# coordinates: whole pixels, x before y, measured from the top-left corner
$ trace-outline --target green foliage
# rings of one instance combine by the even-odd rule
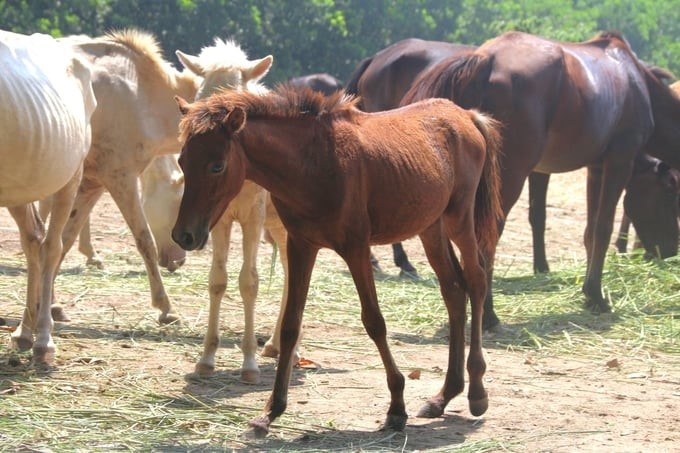
[[[210,45],[215,37],[236,39],[253,58],[272,54],[276,61],[267,80],[271,84],[303,73],[328,72],[346,81],[359,61],[394,42],[408,37],[479,44],[505,31],[520,30],[559,40],[576,41],[587,39],[602,30],[614,30],[622,32],[642,59],[680,73],[680,45],[675,42],[680,33],[680,1],[656,2],[652,0],[501,0],[322,0],[292,0],[285,2],[270,0],[244,0],[240,2],[221,0],[67,0],[56,1],[0,0],[0,28],[23,33],[43,32],[56,36],[75,34],[99,35],[111,29],[137,27],[153,32],[158,38],[168,58],[172,60],[176,49],[195,54],[204,46]]]

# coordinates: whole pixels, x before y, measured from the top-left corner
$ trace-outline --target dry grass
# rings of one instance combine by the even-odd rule
[[[235,449],[302,451],[332,450],[377,451],[409,450],[404,434],[356,434],[350,444],[338,434],[334,417],[321,421],[305,416],[304,410],[290,409],[275,425],[272,434],[264,443],[242,437],[247,421],[261,409],[261,400],[269,394],[267,385],[244,390],[235,371],[240,365],[240,353],[220,354],[218,368],[228,370],[207,381],[192,377],[186,365],[194,363],[200,350],[206,315],[206,251],[193,258],[178,274],[164,274],[165,285],[185,319],[181,326],[158,327],[154,311],[148,307],[148,289],[145,274],[130,270],[142,268],[140,259],[124,251],[107,255],[106,271],[80,266],[76,255],[58,278],[59,295],[75,322],[57,325],[56,340],[60,349],[58,368],[44,374],[29,365],[29,354],[16,354],[0,346],[0,451],[217,451]],[[566,356],[599,361],[614,357],[625,358],[647,372],[654,370],[661,354],[666,365],[680,369],[680,313],[678,259],[646,263],[638,257],[612,255],[608,256],[604,286],[615,310],[612,314],[594,316],[581,308],[582,263],[559,263],[550,275],[532,276],[526,267],[498,265],[495,304],[506,329],[485,339],[485,348],[501,351],[523,351],[534,356]],[[314,275],[304,319],[346,332],[329,343],[324,337],[305,338],[305,346],[319,350],[346,351],[372,357],[365,363],[347,364],[353,370],[381,370],[381,365],[361,326],[358,300],[350,276],[333,254],[321,253]],[[421,281],[414,283],[386,277],[378,281],[378,292],[393,343],[416,350],[421,345],[447,343],[446,313],[433,274],[424,273]],[[3,258],[0,282],[2,314],[17,320],[23,305],[23,259],[16,255]],[[277,267],[273,275],[263,277],[256,327],[265,339],[271,331],[281,289],[281,274]],[[521,449],[527,440],[508,435],[450,445],[434,450],[478,452]],[[242,325],[238,292],[231,287],[224,308],[224,350],[237,349]],[[234,392],[253,393],[252,404],[231,404],[227,396]],[[579,433],[567,430],[544,435],[564,439]],[[271,375],[274,362],[265,362],[262,371]],[[234,259],[229,265],[232,278],[239,272]],[[260,267],[269,270],[269,256]]]

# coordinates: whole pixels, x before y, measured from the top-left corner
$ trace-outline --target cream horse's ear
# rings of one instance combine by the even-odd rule
[[[176,95],[174,98],[178,105],[180,111],[184,116],[189,110],[189,103],[181,97]]]
[[[244,80],[256,82],[267,74],[271,67],[273,63],[273,55],[269,55],[260,59],[252,61],[250,66],[242,70]]]
[[[203,66],[199,63],[199,57],[186,54],[179,50],[176,50],[175,54],[179,60],[186,69],[199,76],[203,77],[205,73]]]

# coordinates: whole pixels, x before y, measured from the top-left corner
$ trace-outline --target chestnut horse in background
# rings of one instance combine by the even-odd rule
[[[366,112],[375,112],[394,109],[398,107],[402,98],[419,74],[445,58],[474,50],[476,46],[472,46],[436,41],[428,41],[415,38],[410,38],[395,43],[360,62],[346,85],[345,90],[348,94],[360,96],[359,107]],[[400,268],[400,276],[410,278],[418,278],[418,272],[409,260],[401,242],[392,244],[394,264]],[[383,273],[376,258],[372,256],[373,267],[378,272]]]
[[[295,345],[299,334],[313,267],[319,248],[331,248],[347,262],[361,301],[363,326],[378,348],[385,369],[391,397],[385,428],[401,430],[405,427],[404,376],[399,372],[388,345],[384,319],[380,311],[370,259],[370,244],[390,244],[418,234],[437,277],[448,314],[450,346],[447,374],[441,392],[429,399],[419,415],[427,417],[441,416],[449,400],[464,390],[466,304],[468,295],[471,301],[470,349],[467,364],[470,382],[468,396],[471,414],[482,415],[489,403],[482,379],[486,367],[482,352],[482,310],[488,283],[481,257],[494,257],[500,209],[497,150],[501,140],[497,123],[481,113],[463,110],[448,100],[429,100],[392,111],[372,114],[355,109],[356,100],[339,92],[328,97],[311,90],[283,85],[272,93],[260,96],[245,92],[221,92],[190,105],[178,98],[183,117],[179,127],[184,143],[179,161],[185,176],[185,189],[173,237],[187,251],[205,246],[209,233],[247,178],[267,189],[288,232],[289,290],[283,319],[280,357],[272,394],[261,416],[250,421],[256,435],[266,435],[272,421],[285,411]],[[462,257],[459,262],[450,241],[456,244]]]
[[[480,108],[504,123],[503,151],[501,155],[502,204],[506,216],[519,197],[525,180],[532,171],[547,173],[571,171],[586,166],[588,170],[587,195],[587,223],[584,238],[587,255],[587,267],[583,289],[587,306],[597,312],[610,311],[609,303],[602,294],[601,282],[604,262],[612,231],[616,204],[630,177],[636,156],[643,150],[675,166],[680,165],[680,101],[632,51],[626,41],[618,34],[604,33],[584,43],[562,43],[519,32],[509,32],[489,41],[470,54],[446,59],[422,75],[402,101],[408,103],[431,97],[446,97],[466,108]],[[499,323],[489,290],[484,312],[484,328],[491,328]]]

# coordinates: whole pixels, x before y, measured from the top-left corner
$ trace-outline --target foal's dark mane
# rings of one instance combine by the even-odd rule
[[[191,134],[198,134],[210,131],[221,124],[228,114],[237,107],[245,111],[247,118],[284,118],[317,117],[347,113],[356,110],[358,98],[347,95],[342,91],[326,96],[307,87],[298,87],[285,83],[279,85],[272,91],[263,95],[244,91],[236,91],[228,90],[220,91],[204,99],[198,100],[192,104],[180,123],[180,132],[183,141]]]

